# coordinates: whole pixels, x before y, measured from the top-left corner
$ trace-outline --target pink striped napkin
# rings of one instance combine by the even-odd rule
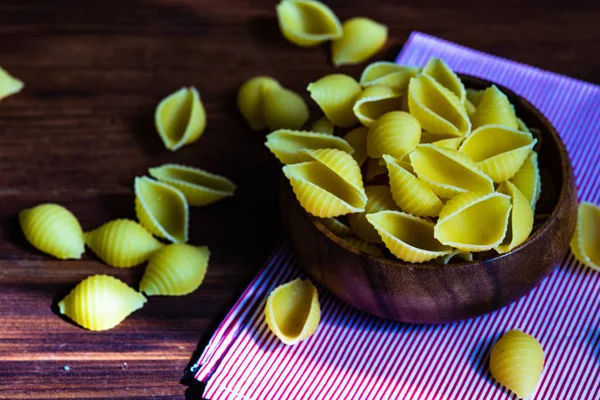
[[[526,297],[498,311],[475,319],[444,325],[412,325],[385,320],[365,314],[342,303],[321,288],[322,319],[318,331],[307,341],[289,348],[270,334],[263,316],[264,300],[274,287],[304,274],[287,245],[282,245],[260,271],[219,327],[197,362],[191,369],[196,379],[206,383],[204,396],[208,399],[242,399],[246,400],[283,399],[516,399],[491,379],[488,370],[488,357],[491,346],[505,330],[519,328],[540,339],[547,356],[547,363],[535,399],[600,399],[600,273],[585,268],[569,254],[558,269]],[[562,136],[573,162],[580,199],[600,203],[600,87],[475,51],[419,33],[413,33],[396,61],[401,64],[421,66],[432,56],[441,57],[455,70],[495,81],[523,95],[547,115]]]

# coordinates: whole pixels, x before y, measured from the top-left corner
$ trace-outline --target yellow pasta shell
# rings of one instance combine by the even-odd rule
[[[333,40],[331,49],[332,53],[332,61],[335,66],[358,64],[367,60],[381,50],[387,40],[388,34],[387,26],[376,22],[370,19],[362,17],[357,17],[345,21],[342,26],[343,32],[343,36],[338,39]]]
[[[440,84],[449,90],[458,97],[460,101],[464,103],[466,99],[466,90],[461,80],[456,74],[442,59],[436,58],[431,58],[423,69],[423,73],[427,74],[436,80]]]
[[[317,149],[315,150],[304,150],[305,153],[312,159],[317,161],[342,178],[351,185],[360,191],[364,191],[362,178],[360,169],[357,164],[350,155],[342,151],[334,149]]]
[[[155,112],[155,125],[159,135],[166,148],[172,151],[175,151],[184,146],[195,142],[204,132],[206,125],[206,113],[198,92],[196,88],[192,87],[188,88],[184,87],[164,98],[158,105]]]
[[[309,338],[317,330],[320,320],[320,307],[317,289],[310,281],[297,279],[277,287],[269,294],[265,307],[265,318],[268,326],[273,333],[286,345],[294,345]]]
[[[500,245],[506,236],[511,208],[511,197],[496,192],[485,194],[467,192],[454,197],[445,204],[440,213],[439,218],[435,226],[434,235],[441,243],[465,251],[483,251],[492,249]]]
[[[535,206],[541,194],[541,178],[538,164],[537,153],[534,151],[530,151],[527,158],[521,167],[517,172],[510,180],[525,196],[528,200],[533,211],[535,211]]]
[[[473,130],[485,125],[501,125],[515,130],[518,129],[517,119],[513,107],[505,94],[500,91],[495,85],[484,90],[479,100],[474,113],[471,118]]]
[[[367,137],[367,152],[370,158],[381,158],[384,154],[388,154],[396,158],[400,159],[413,150],[419,144],[421,132],[421,127],[418,121],[411,115],[402,111],[393,111],[382,116],[370,127]]]
[[[381,238],[375,229],[367,219],[367,214],[375,213],[380,211],[389,210],[396,210],[397,208],[391,193],[389,187],[381,185],[365,186],[365,192],[367,197],[367,201],[365,207],[365,211],[349,215],[348,220],[351,228],[355,235],[368,242],[377,243],[381,243]]]
[[[334,125],[342,127],[350,127],[356,124],[358,120],[353,111],[353,107],[357,97],[361,92],[361,87],[355,79],[347,75],[341,74],[330,74],[308,85],[307,88],[311,97],[319,106],[325,115]]]
[[[353,147],[343,139],[332,135],[321,133],[305,131],[298,131],[283,129],[272,132],[267,136],[266,147],[276,156],[278,160],[284,164],[292,164],[306,161],[310,158],[301,150],[308,149],[330,148],[342,150],[350,154],[354,153]]]
[[[482,172],[468,156],[455,150],[440,147],[430,144],[418,145],[410,155],[411,164],[415,172],[420,179],[429,186],[434,193],[440,197],[445,198],[451,198],[461,193],[470,191],[484,193],[488,193],[494,190],[493,182],[486,174]]]
[[[475,107],[476,107],[480,104],[481,100],[482,99],[485,92],[485,90],[466,89],[466,97],[469,102]]]
[[[515,185],[508,181],[501,183],[497,191],[510,197],[512,206],[509,219],[509,223],[506,236],[502,244],[494,249],[500,254],[508,252],[522,243],[528,238],[533,228],[534,215],[527,199],[519,190]]]
[[[328,120],[326,116],[323,116],[312,123],[311,127],[311,131],[314,132],[323,133],[331,135],[335,134],[334,133],[334,125]]]
[[[340,21],[330,8],[321,2],[313,0],[283,0],[276,7],[277,16],[280,30],[285,38],[292,43],[301,47],[311,47],[332,39],[340,38],[343,33]]]
[[[159,295],[177,296],[186,295],[193,292],[200,286],[204,279],[206,272],[210,255],[210,252],[207,246],[200,247],[184,244],[172,244],[164,247],[154,253],[150,259],[140,283],[140,291],[144,293],[148,296]]]
[[[419,71],[418,68],[404,66],[391,62],[380,61],[369,64],[364,70],[361,76],[359,83],[364,87],[375,86],[386,86],[398,92],[403,93],[408,89],[408,85],[411,78],[416,76]]]
[[[92,231],[84,233],[84,239],[87,246],[101,259],[106,263],[114,267],[121,267],[125,268],[137,265],[149,259],[152,254],[164,245],[157,240],[141,225],[133,221],[125,219],[118,219],[106,223]]]
[[[357,98],[353,108],[353,112],[362,124],[368,127],[372,126],[378,118],[387,113],[401,108],[401,93],[385,86],[369,86],[361,92]]]
[[[490,357],[490,370],[493,377],[501,384],[516,394],[519,398],[528,399],[535,393],[543,370],[545,359],[543,348],[536,338],[519,330],[511,330],[503,335],[496,343],[492,349]]]
[[[360,166],[365,162],[368,157],[367,150],[367,140],[368,128],[364,127],[358,127],[348,132],[342,138],[355,150],[352,154],[358,165]]]
[[[366,162],[365,179],[367,182],[371,181],[377,177],[383,175],[387,173],[387,168],[386,170],[385,164],[380,164],[380,159],[372,158],[368,158]]]
[[[517,129],[520,131],[526,132],[530,132],[530,130],[522,119],[517,117],[516,119],[517,121]]]
[[[467,98],[465,100],[465,106],[467,113],[470,119],[474,113],[475,113],[476,109],[475,105]]]
[[[24,83],[18,79],[9,74],[6,70],[0,67],[0,100],[1,100],[9,96],[17,93],[21,91],[24,87]]]
[[[21,228],[26,238],[36,249],[60,259],[80,259],[84,251],[84,242],[82,229],[76,217],[68,210],[64,207],[57,204],[46,203],[24,210],[19,213],[19,220]]]
[[[285,129],[299,129],[305,124],[309,117],[309,113],[308,108],[304,100],[300,95],[273,82],[265,82],[261,87],[262,97],[261,97],[263,113],[266,125],[270,130]]]
[[[345,237],[341,239],[349,245],[354,248],[358,249],[358,250],[376,257],[384,257],[384,255],[380,248],[373,244],[356,237]]]
[[[446,148],[450,149],[457,150],[464,139],[464,137],[456,137],[449,135],[432,134],[422,130],[420,142],[422,144],[431,144],[438,147]]]
[[[345,224],[338,219],[334,218],[322,218],[321,220],[326,227],[334,234],[339,237],[346,237],[351,235],[352,233],[351,229]]]
[[[146,302],[146,298],[123,282],[116,278],[105,275],[94,275],[83,280],[64,298],[58,304],[59,312],[68,317],[80,326],[93,331],[101,331],[111,329],[117,325],[133,312],[143,307]]]
[[[444,265],[449,264],[452,260],[456,258],[461,260],[465,262],[469,262],[473,261],[473,256],[471,252],[467,251],[458,250],[454,250],[449,254],[439,257],[433,260],[434,263]]]
[[[196,206],[201,206],[209,204],[227,197],[233,196],[236,188],[235,184],[225,177],[214,174],[198,168],[175,164],[165,164],[158,167],[150,168],[149,173],[151,176],[178,189],[185,197],[189,205]]]
[[[578,260],[587,266],[596,270],[600,271],[600,207],[588,202],[583,202],[579,205],[577,222],[575,232],[570,244],[572,252]]]
[[[449,253],[453,250],[451,247],[445,246],[435,239],[433,234],[434,230],[434,224],[427,220],[399,211],[383,211],[376,213],[367,215],[367,219],[375,228],[381,237],[385,245],[392,254],[403,261],[417,263],[425,262]]]
[[[267,83],[271,85],[279,85],[279,83],[273,78],[266,76],[256,76],[246,81],[239,89],[237,97],[237,102],[238,108],[245,119],[246,119],[252,130],[258,131],[266,128],[267,127],[263,111],[262,86]]]

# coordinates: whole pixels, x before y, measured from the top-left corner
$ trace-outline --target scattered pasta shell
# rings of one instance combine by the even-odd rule
[[[9,96],[20,92],[24,87],[24,83],[18,79],[9,74],[6,70],[0,67],[0,100],[1,100]]]
[[[323,3],[315,0],[283,0],[276,7],[278,21],[280,30],[285,38],[292,43],[301,47],[312,47],[324,42],[342,37],[343,32],[340,21],[330,8]]]
[[[500,245],[506,236],[511,208],[511,197],[495,192],[487,194],[468,192],[454,197],[445,204],[440,213],[439,218],[435,226],[434,233],[435,238],[444,244],[465,251],[483,251],[492,249]]]
[[[420,145],[409,155],[413,169],[419,178],[428,185],[435,194],[443,198],[451,198],[461,193],[470,191],[474,192],[487,193],[494,191],[493,181],[486,174],[482,172],[468,156],[455,150],[438,147],[431,144]]]
[[[438,147],[446,148],[450,149],[457,150],[464,139],[464,137],[456,137],[447,135],[433,134],[423,131],[421,134],[420,144],[431,144]]]
[[[330,74],[308,85],[307,88],[311,97],[318,105],[326,116],[334,125],[342,127],[350,127],[359,122],[353,111],[354,104],[361,91],[361,87],[355,79],[347,75],[341,74]]]
[[[133,312],[143,307],[147,300],[143,295],[116,278],[105,275],[94,275],[83,280],[64,298],[58,304],[59,312],[68,317],[80,326],[93,331],[101,331],[111,329],[117,325]]]
[[[277,158],[282,164],[292,164],[306,161],[311,158],[301,151],[308,149],[330,148],[342,150],[350,154],[354,153],[353,147],[343,139],[332,135],[322,133],[282,129],[273,132],[267,135],[265,145]]]
[[[368,183],[369,182],[382,175],[387,174],[387,170],[384,164],[380,164],[380,159],[372,158],[368,158],[366,162],[365,179]]]
[[[449,254],[439,257],[433,260],[434,263],[439,264],[445,265],[450,263],[453,259],[459,259],[465,262],[469,262],[473,261],[473,255],[470,251],[455,250]]]
[[[320,320],[320,307],[317,290],[313,284],[308,280],[302,280],[298,278],[297,279],[277,287],[269,295],[265,307],[265,318],[268,326],[273,333],[286,345],[294,345],[309,338],[317,330]]]
[[[541,193],[541,178],[538,163],[537,153],[534,151],[530,151],[529,155],[521,167],[517,172],[510,180],[525,196],[528,200],[533,211],[535,211],[535,207]]]
[[[381,243],[381,238],[375,229],[367,219],[366,215],[386,210],[396,210],[397,208],[391,193],[389,187],[382,185],[365,186],[365,192],[367,196],[367,201],[365,207],[365,211],[358,213],[352,214],[348,216],[348,221],[352,230],[356,236],[368,242],[375,243]]]
[[[363,62],[370,58],[382,49],[388,37],[388,28],[384,25],[367,18],[361,17],[357,17],[345,21],[342,26],[343,32],[343,36],[337,39],[332,42],[332,61],[335,66],[358,64]]]
[[[210,252],[207,246],[200,247],[184,244],[172,244],[164,247],[154,253],[150,259],[140,283],[140,291],[144,293],[148,296],[159,295],[177,296],[186,295],[193,292],[200,286],[204,279],[206,272],[210,255]]]
[[[576,259],[589,267],[594,269],[600,271],[600,207],[588,202],[583,202],[579,205],[577,221],[575,232],[570,244],[571,249]]]
[[[476,106],[476,109],[471,118],[472,126],[473,130],[485,125],[501,125],[515,130],[518,129],[518,125],[514,109],[506,95],[499,90],[495,85],[484,90]]]
[[[407,67],[391,62],[380,61],[369,64],[362,73],[360,80],[360,83],[364,88],[375,85],[388,87],[400,93],[406,92],[411,78],[416,76],[420,69],[413,67]]]
[[[362,124],[368,127],[372,126],[378,118],[387,113],[401,109],[401,93],[385,86],[370,86],[363,90],[357,98],[353,108],[353,112]]]
[[[266,125],[270,130],[285,129],[299,129],[305,124],[309,117],[309,110],[304,100],[300,95],[273,82],[266,82],[261,86],[262,98],[262,106]]]
[[[21,228],[26,238],[36,249],[60,259],[80,259],[84,251],[84,242],[82,229],[76,217],[68,210],[64,207],[57,204],[46,203],[24,210],[19,213],[19,220]]]
[[[501,254],[510,251],[527,240],[533,228],[534,216],[533,212],[526,197],[522,194],[516,186],[508,181],[504,181],[499,187],[497,191],[511,197],[511,206],[512,204],[506,236],[502,244],[501,244],[494,249]]]
[[[521,167],[527,158],[537,141],[529,132],[523,132],[505,127],[500,125],[487,125],[473,131],[464,141],[459,149],[460,152],[465,154],[475,161],[477,166],[491,178],[494,182],[499,183],[504,181],[513,177]]]
[[[367,137],[367,152],[370,158],[380,158],[385,154],[401,159],[410,152],[419,144],[421,132],[421,127],[418,121],[411,114],[401,111],[393,111],[382,116],[370,127]]]
[[[245,119],[246,119],[252,130],[256,131],[264,129],[267,127],[263,111],[262,88],[263,84],[278,85],[280,84],[274,79],[267,76],[256,76],[246,81],[240,88],[237,97],[237,102],[238,108]]]
[[[365,241],[359,238],[353,237],[344,237],[342,240],[350,246],[360,251],[371,255],[377,257],[383,257],[384,255],[380,248],[373,244]]]
[[[501,384],[516,394],[519,398],[528,399],[535,393],[543,370],[545,358],[543,348],[536,338],[519,330],[511,330],[503,335],[496,343],[492,349],[490,357],[490,370],[493,377]]]
[[[120,267],[125,268],[132,267],[148,260],[152,254],[164,245],[157,240],[141,225],[134,221],[125,219],[118,219],[106,223],[92,231],[84,233],[84,239],[87,246],[101,259],[106,263],[114,267]]]
[[[196,206],[200,206],[207,205],[227,197],[233,196],[236,189],[235,184],[226,178],[206,171],[198,168],[175,164],[166,164],[149,169],[149,174],[156,179],[174,187],[183,193],[189,205]]]
[[[461,80],[451,68],[440,58],[431,58],[423,69],[423,73],[427,74],[436,80],[440,84],[457,96],[460,101],[464,103],[466,99],[466,90]]]
[[[326,116],[323,116],[312,123],[311,127],[311,131],[314,132],[323,133],[331,135],[335,134],[334,133],[334,125],[328,120]]]
[[[360,166],[365,162],[368,157],[367,150],[367,140],[368,128],[364,127],[358,127],[348,132],[342,138],[355,150],[352,154],[358,165]]]
[[[345,224],[336,218],[324,218],[320,221],[333,233],[339,237],[346,237],[351,235],[352,233],[351,229]]]
[[[198,92],[196,88],[192,87],[188,88],[184,87],[164,98],[158,105],[155,112],[155,125],[159,135],[166,148],[172,151],[175,151],[186,145],[193,143],[203,134],[206,126],[206,113]]]
[[[367,215],[367,219],[375,228],[381,237],[385,245],[391,253],[400,259],[407,262],[418,263],[425,262],[450,253],[453,249],[442,244],[433,236],[434,228],[434,224],[427,220],[399,211],[382,211],[377,213]]]

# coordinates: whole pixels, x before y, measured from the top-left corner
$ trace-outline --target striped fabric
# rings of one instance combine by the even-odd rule
[[[569,254],[557,270],[524,298],[498,311],[475,319],[440,326],[403,324],[377,318],[358,311],[336,300],[326,290],[319,288],[322,311],[322,321],[315,335],[307,341],[292,347],[283,346],[268,330],[262,313],[268,292],[278,285],[304,275],[287,245],[282,245],[264,266],[217,330],[192,371],[197,379],[206,383],[205,397],[212,400],[223,399],[251,400],[276,399],[513,399],[517,398],[489,378],[488,361],[491,345],[506,331],[517,327],[540,339],[548,359],[535,399],[600,399],[600,273],[585,268]],[[599,177],[600,171],[600,87],[481,53],[419,33],[413,33],[397,60],[400,64],[423,66],[431,56],[441,57],[455,70],[493,80],[523,95],[548,116],[562,136],[573,162],[580,199],[600,203]]]

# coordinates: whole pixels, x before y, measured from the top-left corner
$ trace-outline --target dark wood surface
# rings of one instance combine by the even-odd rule
[[[213,329],[281,237],[278,207],[279,166],[263,145],[263,134],[251,132],[237,114],[234,101],[237,88],[247,78],[258,73],[273,75],[288,87],[303,93],[307,83],[335,70],[357,75],[363,66],[335,69],[329,64],[327,46],[304,50],[290,45],[280,36],[274,15],[274,1],[211,1],[207,0],[145,1],[124,0],[84,1],[0,0],[0,64],[27,83],[25,92],[0,102],[0,398],[18,399],[57,398],[183,398],[186,388],[179,381],[199,341]],[[41,202],[56,201],[72,209],[87,230],[114,217],[133,217],[132,178],[145,173],[147,168],[165,162],[187,163],[230,176],[239,186],[236,198],[191,212],[191,243],[209,245],[213,255],[204,285],[192,295],[179,298],[151,298],[146,306],[112,331],[90,333],[59,318],[51,306],[83,278],[91,274],[108,273],[136,286],[143,269],[110,269],[88,254],[82,261],[59,262],[39,253],[26,244],[15,218],[19,210]],[[530,1],[390,1],[354,2],[334,0],[328,2],[342,19],[363,14],[390,25],[391,40],[378,59],[393,59],[412,30],[420,30],[488,52],[589,81],[600,80],[600,4],[594,1],[554,5],[544,0]],[[208,111],[208,130],[197,143],[173,154],[163,148],[153,126],[153,110],[160,98],[184,85],[197,85]],[[188,389],[189,398],[200,398],[198,389]]]

